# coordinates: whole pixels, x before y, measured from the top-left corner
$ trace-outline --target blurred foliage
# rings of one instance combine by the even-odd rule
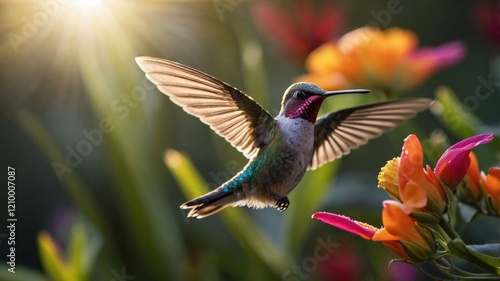
[[[12,166],[17,168],[16,274],[9,273],[4,262],[0,268],[0,280],[399,280],[426,280],[419,272],[393,265],[388,272],[387,263],[394,256],[386,249],[335,231],[310,219],[312,212],[338,210],[379,226],[382,194],[376,187],[376,175],[386,161],[399,154],[402,141],[409,133],[417,133],[428,147],[434,148],[433,130],[441,132],[444,139],[458,140],[483,131],[500,132],[498,84],[490,83],[500,73],[498,63],[493,63],[498,50],[487,43],[474,20],[474,3],[470,1],[402,1],[399,13],[388,13],[388,1],[337,2],[346,19],[344,32],[375,22],[382,28],[397,26],[413,30],[420,36],[420,46],[436,46],[452,40],[463,40],[469,49],[464,61],[433,76],[421,86],[405,95],[432,97],[436,94],[437,103],[432,114],[424,112],[411,122],[353,152],[342,159],[307,174],[290,196],[291,205],[287,211],[227,208],[216,215],[201,220],[187,219],[179,205],[230,178],[246,164],[244,157],[206,126],[177,107],[146,80],[134,60],[135,56],[146,55],[175,60],[208,73],[245,91],[274,115],[278,113],[283,90],[298,76],[306,72],[303,57],[292,57],[258,28],[251,11],[257,1],[167,1],[103,0],[92,6],[86,1],[31,0],[27,1],[1,0],[0,5],[1,46],[1,129],[2,167]],[[468,243],[498,242],[498,222],[480,219],[473,229],[466,229]],[[374,95],[355,95],[325,101],[321,113],[378,100]],[[484,167],[499,165],[499,138],[476,152]],[[478,86],[485,84],[481,97],[473,111],[468,102]],[[274,1],[284,12],[292,10],[290,1]],[[1,238],[1,260],[6,259],[7,243]],[[336,249],[328,252],[328,241],[336,245]],[[61,212],[70,219],[60,219]]]
[[[101,239],[95,237],[87,237],[85,231],[94,230],[90,227],[85,227],[81,222],[73,225],[70,238],[67,256],[63,254],[50,235],[44,231],[40,232],[38,238],[40,255],[42,262],[44,268],[52,280],[64,281],[65,280],[91,280],[89,275],[91,274],[95,259],[102,243]]]

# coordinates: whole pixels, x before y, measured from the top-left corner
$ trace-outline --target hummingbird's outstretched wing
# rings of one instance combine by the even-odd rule
[[[169,96],[172,101],[180,106],[187,112],[200,118],[200,120],[208,125],[217,133],[223,137],[246,156],[249,160],[258,152],[259,148],[266,144],[270,140],[268,134],[276,124],[274,118],[264,109],[250,97],[239,90],[209,75],[184,65],[172,61],[151,57],[137,57],[136,61],[140,67],[146,74],[147,78],[157,86],[160,91]]]
[[[427,108],[432,104],[433,100],[425,98],[415,98],[390,101],[365,105],[342,110],[325,115],[316,120],[315,127],[314,148],[312,160],[308,167],[308,170],[315,169],[346,154],[364,144],[369,140],[379,136],[383,133],[392,129],[414,116],[419,112]]]

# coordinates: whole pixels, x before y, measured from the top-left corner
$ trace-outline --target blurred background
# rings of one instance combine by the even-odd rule
[[[208,1],[4,0],[0,2],[1,62],[0,162],[6,179],[8,166],[16,170],[15,274],[8,272],[7,188],[0,192],[2,215],[0,231],[0,280],[403,280],[428,280],[417,267],[400,263],[388,264],[396,256],[380,244],[365,240],[310,219],[313,213],[319,211],[341,213],[376,226],[381,225],[381,202],[389,197],[377,185],[377,174],[387,161],[400,154],[403,140],[410,133],[417,134],[423,143],[428,163],[432,166],[449,144],[474,134],[486,132],[500,133],[500,56],[500,7],[498,1],[414,1],[398,0],[314,1],[214,0]],[[178,208],[180,204],[222,184],[240,170],[248,160],[196,118],[187,114],[152,86],[134,61],[134,57],[146,55],[174,60],[205,72],[246,92],[273,115],[278,113],[283,92],[289,85],[308,72],[306,62],[310,53],[325,42],[334,42],[344,34],[368,24],[383,29],[395,27],[411,30],[419,37],[418,45],[435,47],[458,39],[466,48],[464,55],[451,66],[434,73],[417,85],[390,97],[437,97],[441,103],[431,111],[425,111],[410,122],[354,151],[341,159],[308,173],[290,197],[291,206],[284,212],[268,209],[227,208],[217,214],[201,220],[186,218],[187,212]],[[469,243],[498,242],[500,232],[497,224],[486,219],[478,221],[462,235]],[[337,97],[325,101],[321,113],[384,99],[367,84],[374,95]],[[497,142],[475,150],[483,169],[500,163]]]

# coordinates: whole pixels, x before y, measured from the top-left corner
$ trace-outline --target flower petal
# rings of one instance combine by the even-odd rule
[[[315,70],[339,72],[354,86],[370,88],[384,92],[388,95],[396,94],[402,91],[406,91],[419,85],[433,73],[457,62],[465,56],[466,46],[460,41],[450,42],[434,48],[417,49],[419,38],[413,31],[396,27],[392,27],[385,30],[381,30],[372,26],[368,26],[356,29],[343,35],[335,44],[331,41],[332,48],[336,48],[336,52],[330,52],[331,57],[325,56],[320,60],[315,49],[308,58],[315,57],[314,64],[308,62],[306,67],[311,73]]]
[[[375,227],[365,223],[353,220],[348,217],[341,215],[325,212],[317,212],[312,215],[312,218],[314,218],[331,225],[346,231],[350,232],[368,240],[372,238],[375,233],[378,229]]]
[[[414,219],[409,215],[405,205],[393,200],[388,200],[383,202],[384,207],[382,216],[384,227],[375,233],[372,239],[374,241],[381,241],[394,252],[399,256],[408,260],[421,261],[426,259],[433,251],[433,246],[428,243],[434,243],[432,239],[428,240],[423,236],[430,236],[426,238],[433,238],[428,234],[430,230],[418,226]]]
[[[415,87],[420,84],[430,76],[439,70],[445,68],[454,64],[461,60],[466,54],[466,47],[464,43],[460,41],[453,41],[434,48],[429,47],[420,49],[411,54],[403,63],[400,69],[400,86],[407,90]]]
[[[307,74],[297,77],[296,82],[306,82],[314,84],[322,88],[330,91],[333,90],[339,90],[349,88],[353,86],[339,73],[335,72],[329,73],[315,73]]]
[[[423,186],[426,184],[426,180],[425,175],[423,168],[423,154],[422,147],[419,140],[415,135],[411,134],[405,139],[401,154],[398,174],[398,178],[400,187],[400,196],[406,194],[404,190],[407,186],[410,181],[414,182],[418,185]],[[403,198],[402,196],[403,202],[409,198]]]
[[[463,188],[464,195],[469,201],[476,202],[480,198],[481,194],[481,175],[477,159],[474,153],[472,151],[469,153],[470,163],[465,179],[465,184]]]
[[[486,176],[485,185],[485,189],[488,194],[492,196],[494,200],[498,203],[500,203],[500,167],[493,167],[488,170],[488,175]]]
[[[421,185],[411,180],[407,184],[403,190],[402,188],[402,194],[400,194],[404,201],[403,202],[405,206],[413,210],[418,210],[424,208],[427,204],[427,193],[425,188]]]
[[[301,42],[301,38],[297,35],[291,18],[281,7],[271,2],[265,1],[259,1],[254,4],[252,12],[256,22],[266,34],[270,38],[272,38],[282,44],[284,49],[290,51],[294,54],[303,52],[304,46],[304,42]]]
[[[344,59],[344,55],[340,51],[338,47],[332,42],[327,42],[311,52],[306,60],[306,67],[309,72],[317,74],[329,74],[333,72],[338,72],[342,65]]]
[[[301,59],[308,55],[314,49],[324,43],[332,39],[332,37],[342,29],[345,19],[345,12],[342,6],[329,2],[317,6],[312,1],[298,0],[292,1],[291,5],[278,5],[271,1],[261,0],[253,4],[252,11],[252,16],[256,24],[267,37],[279,44],[282,50],[287,53]],[[285,6],[289,7],[287,10]]]
[[[494,138],[494,134],[481,134],[461,141],[455,144],[445,151],[437,163],[434,171],[437,176],[446,184],[451,188],[455,188],[462,180],[466,174],[470,164],[469,154],[473,148],[479,145],[490,142]]]
[[[422,48],[415,52],[410,56],[410,60],[429,59],[433,61],[433,68],[436,69],[444,68],[454,64],[461,60],[466,54],[467,48],[462,41],[453,41],[434,48],[426,47],[428,48]]]
[[[394,253],[405,260],[411,260],[411,259],[408,255],[403,247],[399,241],[385,241],[382,243]]]
[[[387,232],[399,238],[398,240],[409,240],[411,241],[416,239],[420,236],[415,228],[414,222],[410,216],[409,216],[405,207],[403,204],[396,201],[391,200],[387,200],[383,202],[384,210],[383,208],[382,217],[384,228]],[[373,241],[382,241],[386,234],[382,235],[383,231],[378,231],[373,237]]]

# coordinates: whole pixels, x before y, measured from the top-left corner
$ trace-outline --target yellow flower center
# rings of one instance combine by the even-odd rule
[[[378,176],[379,186],[380,188],[384,188],[389,194],[391,197],[399,199],[399,191],[398,170],[400,158],[396,157],[391,160],[387,162],[387,163],[381,170]]]

